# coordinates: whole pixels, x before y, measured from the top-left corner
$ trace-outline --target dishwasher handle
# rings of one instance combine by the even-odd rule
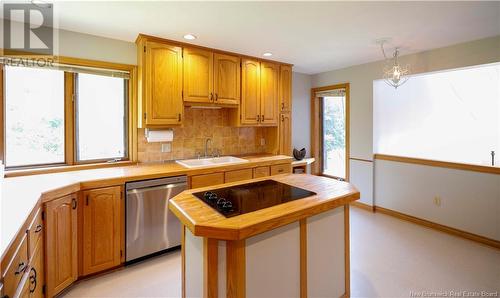
[[[142,194],[146,192],[157,190],[166,189],[176,188],[181,187],[185,189],[187,189],[187,183],[176,183],[174,184],[169,184],[156,186],[143,188],[131,189],[127,190],[127,195],[130,194],[138,194],[136,195]]]

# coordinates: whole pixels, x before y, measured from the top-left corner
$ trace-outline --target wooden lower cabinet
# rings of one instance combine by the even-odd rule
[[[17,248],[10,262],[10,265],[7,261],[7,267],[3,276],[3,291],[4,295],[9,297],[13,297],[16,292],[21,281],[28,266],[27,243],[27,239],[26,235],[24,235]]]
[[[83,247],[82,251],[83,259],[82,275],[88,275],[109,269],[120,265],[122,253],[122,242],[121,227],[123,212],[121,193],[121,186],[112,187],[89,190],[83,192]]]
[[[235,182],[243,180],[252,179],[253,177],[253,173],[252,169],[241,169],[243,170],[239,170],[229,171],[225,172],[225,183]]]
[[[272,165],[270,168],[271,175],[276,175],[288,173],[291,173],[291,164],[280,164],[276,165]]]
[[[270,167],[268,166],[260,166],[262,167],[257,167],[253,169],[253,176],[254,178],[258,178],[270,176]]]
[[[77,242],[78,238],[77,233],[77,209],[78,207],[77,194],[72,194],[46,203],[46,240],[45,245],[46,259],[45,259],[47,279],[46,286],[46,293],[47,297],[53,297],[78,279],[78,247]]]
[[[210,173],[212,174],[207,174],[192,176],[191,179],[191,188],[197,188],[214,185],[221,184],[225,183],[224,182],[224,173]]]
[[[34,250],[30,264],[29,277],[29,298],[40,298],[44,297],[43,287],[45,282],[45,277],[43,257],[44,253],[43,246],[43,238],[37,244]]]

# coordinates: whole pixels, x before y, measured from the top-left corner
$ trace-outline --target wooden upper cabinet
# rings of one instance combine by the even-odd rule
[[[277,64],[266,62],[261,62],[261,117],[260,115],[262,125],[277,125],[278,123],[279,109],[278,111],[279,87],[279,65]]]
[[[239,104],[240,100],[240,57],[214,53],[214,99],[216,103],[223,104]]]
[[[209,103],[214,102],[213,85],[213,52],[200,49],[188,48],[184,48],[184,52],[183,57],[184,61],[183,65],[184,73],[184,101],[190,102]]]
[[[183,74],[182,59],[182,48],[161,43],[147,41],[144,46],[145,52],[145,62],[142,70],[144,77],[145,114],[141,115],[145,120],[145,126],[165,126],[178,125],[182,123],[183,108],[182,91]]]
[[[291,111],[292,95],[292,67],[288,65],[280,65],[280,84],[279,89],[280,93],[279,95],[280,103],[280,107],[279,107],[282,112],[286,112]]]
[[[260,123],[261,99],[261,81],[260,76],[261,70],[259,61],[246,59],[242,59],[242,64],[241,68],[242,78],[241,102],[240,107],[241,110],[240,119],[241,124],[252,124],[256,125]]]
[[[121,223],[123,211],[120,186],[111,187],[91,190],[83,192],[83,274],[87,275],[105,270],[120,265],[122,251]]]
[[[291,121],[290,112],[285,112],[287,113],[282,113],[280,116],[279,133],[279,154],[288,155],[292,155],[291,132]]]
[[[46,273],[47,297],[53,297],[75,281],[78,277],[77,222],[77,194],[72,194],[46,203],[46,246],[45,250],[46,254]]]

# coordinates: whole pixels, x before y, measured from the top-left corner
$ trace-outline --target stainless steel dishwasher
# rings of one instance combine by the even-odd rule
[[[173,177],[126,183],[126,196],[126,262],[128,263],[161,253],[169,249],[179,246],[181,243],[181,225],[179,221],[175,216],[168,208],[168,203],[170,199],[187,188],[187,176]]]

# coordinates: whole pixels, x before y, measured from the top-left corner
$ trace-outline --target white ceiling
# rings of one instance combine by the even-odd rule
[[[374,40],[383,37],[392,37],[392,46],[402,46],[402,55],[493,36],[500,35],[500,2],[218,2],[76,2],[56,2],[55,11],[59,28],[129,41],[134,41],[138,33],[142,33],[177,40],[183,40],[182,36],[187,33],[195,34],[199,38],[193,42],[205,46],[256,56],[268,51],[274,54],[272,59],[295,64],[295,71],[312,74],[383,59]]]

